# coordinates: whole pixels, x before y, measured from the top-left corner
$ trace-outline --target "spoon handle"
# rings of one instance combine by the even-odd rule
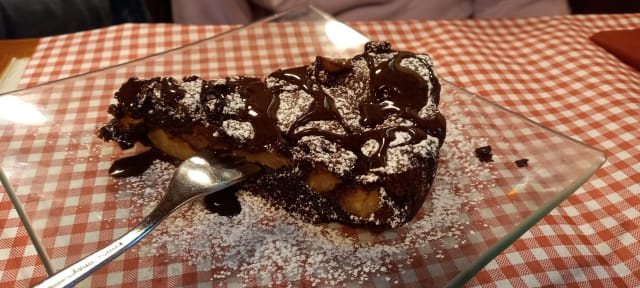
[[[214,160],[213,155],[205,151],[182,162],[176,170],[165,195],[156,208],[137,225],[132,229],[109,245],[89,255],[77,262],[57,272],[33,287],[70,287],[82,280],[107,263],[111,261],[137,243],[148,234],[161,222],[168,216],[183,205],[193,200],[218,191],[243,180],[247,175],[257,172],[260,168],[255,165],[247,164],[231,167],[221,162]]]
[[[117,239],[109,245],[89,255],[75,263],[57,272],[34,287],[70,287],[82,280],[107,263],[108,263],[133,246],[148,234],[165,218],[174,210],[178,208],[181,204],[174,201],[167,201],[165,199],[147,216],[137,225],[125,234]]]

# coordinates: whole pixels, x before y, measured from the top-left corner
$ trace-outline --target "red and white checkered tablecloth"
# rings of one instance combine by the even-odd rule
[[[599,30],[640,28],[640,15],[601,15],[597,16],[570,16],[498,20],[408,21],[350,23],[352,27],[373,39],[390,40],[395,47],[430,52],[438,67],[440,76],[555,130],[603,150],[608,158],[607,163],[582,187],[491,262],[466,285],[506,286],[602,286],[635,287],[640,286],[640,164],[640,74],[591,42],[588,37]],[[191,26],[160,24],[129,24],[108,28],[42,39],[19,85],[26,87],[110,66],[186,44],[231,29],[226,26]],[[0,193],[0,284],[12,287],[22,287],[35,284],[46,273],[6,193]]]

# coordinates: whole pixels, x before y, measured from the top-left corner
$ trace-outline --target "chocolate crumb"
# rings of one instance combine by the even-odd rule
[[[518,168],[527,167],[528,165],[528,161],[530,161],[526,158],[522,158],[524,159],[515,160],[514,162]]]
[[[217,214],[221,216],[233,216],[238,215],[241,211],[241,205],[236,195],[236,194],[239,189],[238,185],[234,186],[228,187],[217,192],[212,194],[206,195],[203,202],[206,209],[211,212]]]
[[[475,154],[478,159],[482,162],[493,162],[492,155],[493,157],[492,150],[492,149],[490,145],[486,145],[488,146],[483,146],[475,149]]]

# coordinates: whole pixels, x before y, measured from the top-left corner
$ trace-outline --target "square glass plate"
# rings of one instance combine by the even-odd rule
[[[231,219],[206,213],[202,203],[195,203],[172,216],[138,245],[80,284],[94,286],[122,285],[199,286],[287,286],[315,285],[331,287],[343,284],[357,286],[442,286],[462,284],[586,181],[606,161],[602,152],[550,130],[444,81],[440,107],[448,122],[448,136],[441,152],[440,168],[432,192],[415,220],[397,229],[375,234],[337,224],[313,225],[302,223],[250,196],[243,196],[243,213]],[[350,56],[361,50],[366,37],[312,7],[301,7],[247,26],[168,52],[110,68],[3,95],[0,99],[0,149],[1,178],[49,273],[59,270],[109,243],[135,225],[159,199],[173,167],[157,162],[146,175],[125,179],[110,178],[107,171],[114,160],[137,153],[139,149],[121,151],[112,143],[104,143],[94,135],[96,127],[109,119],[106,110],[119,86],[130,77],[181,76],[196,75],[209,79],[235,75],[264,75],[278,68],[308,64],[317,54],[331,57]],[[473,149],[486,145],[492,146],[493,162],[479,162]],[[512,161],[528,158],[528,166],[519,168]]]

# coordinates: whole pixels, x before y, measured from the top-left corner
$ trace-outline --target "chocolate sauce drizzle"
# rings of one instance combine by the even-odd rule
[[[353,69],[351,62],[325,62],[335,60],[319,57],[312,65],[280,70],[271,73],[269,77],[285,81],[312,96],[313,100],[307,109],[291,126],[288,131],[280,131],[277,122],[277,113],[282,92],[277,88],[269,88],[262,79],[247,77],[227,79],[226,84],[215,88],[209,83],[203,84],[201,101],[205,102],[215,97],[221,99],[233,89],[245,98],[245,108],[232,118],[241,121],[249,121],[254,129],[255,136],[249,145],[256,149],[275,144],[290,147],[304,136],[320,136],[343,147],[358,156],[353,175],[362,174],[372,168],[384,166],[386,162],[386,153],[397,132],[407,132],[410,136],[409,144],[415,144],[425,139],[428,135],[439,138],[441,145],[445,135],[445,119],[439,112],[430,120],[418,116],[419,111],[432,99],[436,105],[439,100],[440,86],[430,63],[411,52],[392,50],[388,43],[383,44],[371,42],[365,46],[365,52],[354,57],[353,61],[365,59],[369,72],[368,79],[359,79],[368,85],[368,92],[359,98],[360,124],[368,129],[357,132],[350,128],[344,120],[336,106],[334,98],[324,90],[323,84],[327,84],[327,78],[338,81],[340,75]],[[136,81],[126,84],[116,95],[121,101],[138,102],[144,99],[133,99],[145,93],[139,90],[147,83],[155,82],[159,85],[165,102],[177,106],[184,94],[177,81],[167,78],[155,78],[151,80]],[[124,159],[114,162],[112,175],[119,177],[139,173],[143,166],[152,162],[152,156],[145,155],[135,159]],[[337,121],[343,128],[346,134],[337,134],[333,132],[316,128],[298,129],[313,121]],[[408,58],[420,60],[421,68],[428,69],[429,81],[425,80],[419,73],[400,64]],[[389,117],[396,117],[412,121],[415,125],[410,127],[396,126],[376,129]],[[364,157],[360,148],[371,138],[380,144],[378,150],[371,157]],[[386,59],[375,58],[388,53],[394,53]],[[193,77],[184,80],[193,81]],[[328,76],[322,77],[321,72]]]
[[[430,62],[411,52],[392,50],[389,43],[370,42],[365,45],[365,52],[354,57],[351,61],[337,60],[318,57],[312,65],[280,70],[271,73],[269,77],[284,81],[311,96],[314,100],[286,131],[281,131],[277,123],[277,113],[280,103],[281,88],[270,88],[262,79],[249,77],[229,78],[222,84],[218,81],[203,81],[200,99],[203,108],[213,98],[220,100],[231,93],[238,93],[244,100],[244,109],[233,115],[223,115],[216,110],[207,111],[207,121],[217,124],[202,123],[190,124],[193,119],[185,119],[178,129],[184,134],[193,133],[193,126],[200,125],[205,132],[205,137],[211,137],[224,120],[232,119],[252,123],[254,138],[246,143],[231,143],[246,148],[263,151],[278,146],[283,152],[294,146],[304,136],[320,136],[354,153],[358,158],[350,174],[363,175],[373,168],[382,167],[387,164],[387,152],[399,131],[409,134],[409,144],[416,144],[430,136],[438,138],[441,146],[445,137],[446,125],[444,117],[438,112],[431,118],[419,117],[420,110],[427,104],[437,105],[439,101],[440,85]],[[116,95],[121,104],[109,108],[110,113],[118,118],[124,115],[140,117],[150,109],[145,107],[152,97],[148,97],[153,85],[160,85],[161,100],[166,106],[184,109],[179,102],[185,95],[178,82],[167,78],[155,78],[148,80],[134,79],[125,84]],[[357,95],[360,116],[359,123],[364,129],[350,127],[340,113],[335,100],[324,88],[339,84],[353,68],[352,62],[365,60],[370,75],[356,80],[368,87],[364,95]],[[139,175],[160,155],[156,152],[148,152],[135,157],[122,159],[114,162],[110,170],[113,177],[125,177]],[[239,212],[234,188],[222,193],[216,193],[205,201],[210,210],[223,215],[232,215]],[[117,140],[121,146],[134,143],[133,139],[116,137],[129,135],[112,127],[118,127],[115,122],[100,129],[99,136],[107,140]],[[317,128],[302,128],[311,121],[337,121],[346,133],[340,134]],[[406,59],[419,62],[420,69],[428,69],[428,80],[412,69],[401,64]],[[363,155],[362,148],[365,143],[373,139],[379,143],[378,148],[372,155]],[[392,117],[412,121],[413,126],[397,126],[381,125]],[[150,114],[145,117],[162,117],[161,113]],[[136,141],[145,142],[145,136]],[[186,82],[195,78],[185,78]]]
[[[321,70],[317,69],[313,70],[314,75],[309,75],[309,71],[306,66],[283,70],[278,70],[269,76],[286,81],[296,86],[312,96],[314,100],[311,104],[309,109],[294,122],[287,133],[291,137],[296,129],[312,121],[338,121],[345,131],[350,134],[351,130],[346,124],[341,115],[336,107],[335,100],[323,90],[323,88],[318,81],[320,77],[318,74]]]
[[[236,194],[239,190],[239,186],[237,184],[236,186],[232,186],[216,192],[205,196],[203,200],[206,209],[213,213],[223,216],[233,216],[238,215],[241,211],[241,205]]]
[[[445,134],[445,119],[439,112],[434,119],[426,119],[418,117],[418,111],[427,104],[429,96],[437,103],[440,90],[440,85],[430,64],[421,58],[417,58],[415,53],[403,51],[397,52],[389,59],[376,64],[375,55],[381,53],[392,53],[390,45],[376,46],[376,43],[369,43],[365,48],[365,53],[358,57],[364,57],[369,69],[369,94],[360,98],[359,109],[361,115],[360,124],[364,127],[373,128],[367,131],[356,133],[350,129],[336,107],[334,98],[324,91],[321,81],[319,62],[327,59],[317,59],[313,70],[306,66],[276,71],[269,76],[287,82],[306,92],[314,98],[308,110],[293,123],[286,134],[286,138],[296,141],[305,136],[320,136],[349,150],[358,156],[353,173],[357,175],[366,173],[369,169],[384,166],[387,160],[385,155],[389,145],[395,138],[395,132],[407,132],[410,136],[409,144],[415,144],[423,140],[429,135],[437,137],[442,144]],[[299,128],[310,122],[321,120],[336,120],[347,133],[342,135],[315,128],[310,128],[295,132]],[[417,72],[400,65],[404,58],[414,58],[422,62],[423,66],[429,69],[429,84]],[[392,115],[415,122],[415,127],[404,127],[376,128]],[[372,157],[364,157],[360,148],[371,138],[381,144]],[[352,67],[342,67],[337,73]]]
[[[240,78],[237,83],[238,87],[242,87],[241,95],[247,95],[246,104],[246,108],[239,116],[239,120],[244,121],[249,121],[253,126],[255,134],[253,141],[256,147],[263,147],[270,144],[282,142],[281,134],[277,126],[277,119],[276,115],[280,98],[275,94],[271,93],[261,79],[257,78]]]
[[[155,160],[159,159],[165,161],[172,161],[169,156],[155,149],[150,149],[139,154],[119,159],[113,162],[109,169],[109,175],[115,178],[122,178],[138,176],[143,174],[152,164]]]

